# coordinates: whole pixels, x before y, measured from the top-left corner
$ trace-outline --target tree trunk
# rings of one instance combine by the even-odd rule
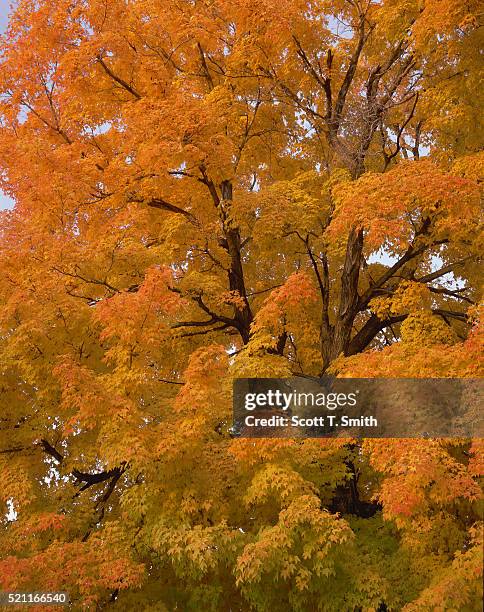
[[[363,239],[363,230],[354,228],[350,233],[347,243],[345,260],[341,278],[341,294],[335,324],[331,327],[323,326],[321,336],[321,351],[323,363],[323,373],[328,368],[329,364],[341,354],[347,355],[350,344],[352,327],[358,310],[358,282],[362,259]]]
[[[232,184],[228,181],[222,181],[221,188],[222,199],[220,206],[227,251],[230,257],[230,268],[228,273],[229,287],[231,291],[237,291],[242,299],[244,304],[242,308],[235,308],[234,318],[244,343],[248,342],[250,334],[250,328],[253,318],[252,312],[248,301],[245,284],[241,254],[241,241],[239,228],[235,227],[228,227],[227,222],[226,212],[224,208],[224,202],[231,202],[233,197]]]

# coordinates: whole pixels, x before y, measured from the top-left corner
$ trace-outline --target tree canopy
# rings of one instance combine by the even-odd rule
[[[66,590],[77,609],[260,611],[481,610],[482,595],[482,440],[243,440],[230,437],[232,382],[235,377],[276,377],[332,374],[359,377],[482,377],[482,331],[479,325],[482,245],[480,178],[482,174],[481,2],[469,0],[19,0],[0,43],[0,188],[16,202],[14,209],[0,213],[0,497],[2,501],[0,583],[3,590]]]

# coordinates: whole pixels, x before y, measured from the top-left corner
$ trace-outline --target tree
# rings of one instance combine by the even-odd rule
[[[377,610],[480,609],[482,594],[481,441],[461,440],[233,440],[230,435],[232,378],[333,374],[341,376],[480,376],[482,336],[479,325],[480,175],[479,2],[462,0],[306,1],[55,0],[19,1],[2,42],[0,126],[1,188],[17,202],[14,210],[2,213],[0,248],[2,415],[0,455],[3,504],[1,580],[3,590],[67,590],[76,606],[156,610]]]

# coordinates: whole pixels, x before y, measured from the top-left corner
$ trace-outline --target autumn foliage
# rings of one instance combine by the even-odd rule
[[[482,440],[244,440],[231,437],[232,379],[331,374],[360,377],[482,377],[482,329],[479,325],[482,245],[480,179],[482,172],[481,4],[475,0],[37,0],[20,0],[0,44],[0,188],[17,203],[0,217],[0,406],[0,590],[69,592],[75,609],[309,612],[480,610],[482,601]]]

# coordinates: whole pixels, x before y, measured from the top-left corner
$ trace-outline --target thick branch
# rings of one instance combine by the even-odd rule
[[[358,29],[358,38],[357,45],[352,54],[349,65],[335,103],[333,128],[335,132],[338,130],[347,95],[352,82],[355,75],[361,53],[368,36],[365,32],[365,16],[361,14]]]
[[[40,445],[44,451],[45,452],[54,458],[59,462],[57,463],[62,463],[64,459],[64,458],[61,453],[54,448],[47,440],[43,439],[40,441]]]
[[[105,63],[101,56],[98,56],[97,59],[99,63],[108,76],[137,99],[137,100],[141,100],[141,95],[134,88],[121,78],[116,75]]]
[[[180,214],[184,216],[194,225],[199,226],[199,223],[195,216],[190,212],[183,209],[173,204],[172,204],[161,198],[152,198],[146,200],[132,196],[129,199],[130,202],[145,203],[150,207],[168,211],[176,214]]]
[[[79,481],[85,483],[80,489],[79,492],[83,491],[95,484],[98,484],[113,479],[116,484],[121,474],[126,470],[126,464],[124,461],[120,467],[113,468],[110,470],[94,473],[93,474],[81,471],[75,468],[72,470],[71,474]],[[45,453],[54,458],[59,464],[63,463],[64,459],[63,455],[45,439],[42,439],[39,444]]]
[[[404,255],[375,282],[374,282],[360,298],[358,304],[358,310],[364,310],[367,306],[369,302],[378,290],[389,280],[407,263],[411,260],[426,251],[432,245],[425,245],[418,247],[413,243],[408,248]],[[415,235],[415,238],[426,234],[430,226],[431,220],[427,217],[423,222],[421,227]]]
[[[430,282],[444,276],[449,273],[453,272],[455,268],[461,266],[466,262],[475,258],[477,259],[476,255],[472,255],[460,260],[452,263],[440,269],[419,278],[414,280],[424,283]]]
[[[387,327],[406,319],[408,315],[403,315],[392,317],[382,321],[375,315],[373,313],[363,326],[361,330],[351,339],[347,352],[348,356],[354,355],[360,353],[368,346],[378,333]]]
[[[181,334],[180,337],[191,337],[205,335],[215,332],[225,330],[230,327],[234,327],[234,333],[239,333],[237,328],[234,324],[230,325],[228,324],[224,324],[217,327],[214,327],[207,329],[194,332],[189,332]]]
[[[197,48],[198,48],[201,59],[202,66],[205,74],[205,76],[209,85],[209,89],[212,90],[214,89],[214,83],[211,75],[206,61],[205,54],[201,45],[198,41],[197,44]]]

